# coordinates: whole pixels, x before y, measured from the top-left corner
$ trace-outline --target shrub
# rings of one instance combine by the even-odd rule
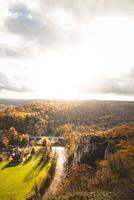
[[[80,193],[68,194],[63,196],[52,198],[54,199],[48,199],[51,200],[119,200],[119,197],[114,193],[110,192],[94,191],[96,192],[86,193]]]

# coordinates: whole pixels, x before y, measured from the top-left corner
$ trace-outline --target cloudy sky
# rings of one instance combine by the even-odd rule
[[[1,0],[0,3],[0,98],[44,98],[80,99],[107,99],[130,100],[134,100],[134,0],[22,0]]]

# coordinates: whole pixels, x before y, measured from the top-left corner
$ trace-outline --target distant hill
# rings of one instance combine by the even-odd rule
[[[0,99],[0,104],[8,105],[19,106],[27,104],[34,102],[34,100],[27,100],[23,99],[25,100],[21,99]],[[35,101],[36,101],[36,100],[35,99]]]
[[[60,103],[84,103],[97,102],[95,103],[99,102],[97,103],[102,102],[108,104],[113,104],[124,105],[128,104],[129,105],[134,105],[134,101],[122,101],[106,100],[59,100],[61,99],[57,100],[43,99],[0,99],[0,104],[6,105],[21,106],[25,105],[26,104],[36,103],[45,102],[43,103],[47,102]]]
[[[73,125],[77,126],[84,125],[82,126],[102,127],[111,127],[115,125],[127,123],[125,124],[134,124],[134,102],[122,101],[97,101],[93,100],[87,101],[65,101],[57,100],[53,101],[47,100],[21,100],[5,99],[1,99],[0,102],[1,107],[3,108],[10,105],[10,107],[15,106],[16,108],[17,109],[11,111],[10,108],[7,115],[11,115],[11,112],[12,112],[14,116],[14,112],[18,113],[19,112],[25,113],[25,115],[31,115],[33,120],[36,121],[40,121],[40,125],[44,119],[50,123],[46,123],[51,126],[56,127],[66,124],[75,124]],[[9,121],[11,121],[15,118],[13,116],[12,119],[8,120],[7,126],[8,124],[9,126]],[[7,122],[7,116],[5,121],[3,118],[3,121]],[[27,122],[27,117],[25,116],[26,120]],[[36,116],[37,119],[35,119],[35,114]],[[35,125],[37,122],[34,122]],[[11,116],[8,117],[11,118]]]

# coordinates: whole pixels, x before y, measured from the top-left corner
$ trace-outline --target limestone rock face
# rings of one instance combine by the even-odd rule
[[[98,136],[85,136],[81,138],[80,138],[76,146],[76,148],[74,156],[74,164],[87,164],[93,166],[95,165],[96,160],[100,159],[104,159],[105,153],[105,151],[107,147],[107,143],[106,139]]]

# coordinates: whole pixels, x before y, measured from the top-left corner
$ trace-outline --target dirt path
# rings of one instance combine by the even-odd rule
[[[56,168],[55,175],[52,181],[50,186],[49,186],[48,190],[44,195],[42,199],[43,200],[47,199],[47,196],[48,198],[51,194],[51,196],[55,194],[58,188],[59,184],[61,181],[61,180],[63,173],[65,158],[65,152],[64,147],[53,147],[53,153],[56,152],[57,156],[57,163]]]

